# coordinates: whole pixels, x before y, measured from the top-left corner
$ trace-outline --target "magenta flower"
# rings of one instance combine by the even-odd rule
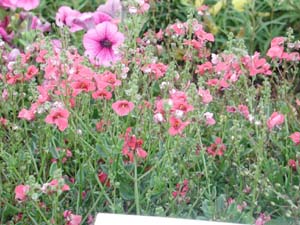
[[[11,0],[2,0],[0,3],[0,5],[1,7],[15,9],[15,3]]]
[[[83,44],[85,49],[85,53],[93,64],[98,65],[108,66],[112,63],[120,59],[120,55],[118,54],[117,49],[124,41],[124,35],[118,31],[118,29],[116,25],[110,22],[104,22],[97,25],[94,29],[90,29],[83,37]]]
[[[16,8],[22,8],[27,11],[29,11],[33,9],[37,8],[40,3],[40,0],[4,0],[0,2],[0,6],[7,8],[15,9]]]

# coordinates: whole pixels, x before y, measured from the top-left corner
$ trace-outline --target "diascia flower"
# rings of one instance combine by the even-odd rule
[[[15,199],[21,202],[26,200],[27,194],[30,188],[30,186],[28,185],[19,185],[15,187]]]
[[[83,37],[83,44],[85,49],[85,53],[93,64],[98,65],[108,66],[120,59],[117,48],[124,42],[124,35],[118,31],[118,27],[114,24],[110,22],[104,22],[97,25],[94,29],[90,29]]]
[[[81,224],[82,216],[80,215],[73,214],[72,211],[68,210],[65,210],[63,214],[65,219],[66,225],[79,225]]]
[[[295,132],[289,136],[291,138],[295,145],[299,145],[300,143],[300,132]]]
[[[45,118],[45,122],[49,124],[55,124],[58,128],[60,131],[64,131],[68,126],[68,120],[69,114],[68,110],[61,108],[54,108],[56,109],[52,109],[49,115]]]
[[[269,119],[267,121],[267,125],[270,130],[271,130],[276,126],[278,126],[284,123],[285,117],[284,119],[284,115],[277,112],[273,112]]]
[[[178,134],[181,134],[186,126],[191,122],[188,121],[184,122],[177,118],[172,116],[169,121],[171,126],[168,131],[171,136],[174,136]]]
[[[136,136],[134,135],[130,135],[132,129],[130,127],[126,129],[125,137],[124,138],[124,142],[122,150],[122,153],[123,155],[128,157],[130,162],[133,162],[134,160],[134,155],[135,155],[139,158],[146,158],[148,154],[147,153],[142,147],[143,143],[143,140],[141,139],[136,138]]]
[[[127,100],[120,100],[112,104],[112,107],[116,114],[120,116],[125,116],[129,114],[134,108],[134,103],[126,101]]]

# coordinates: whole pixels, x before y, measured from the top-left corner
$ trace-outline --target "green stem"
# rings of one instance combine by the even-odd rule
[[[134,191],[135,199],[136,211],[137,215],[140,215],[140,205],[139,198],[138,183],[137,167],[137,161],[135,156],[134,161]]]

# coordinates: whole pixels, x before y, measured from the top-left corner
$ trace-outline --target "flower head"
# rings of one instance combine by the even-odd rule
[[[177,118],[172,116],[169,121],[171,126],[168,131],[171,136],[174,136],[178,134],[181,134],[186,126],[191,122],[188,121],[184,122]]]
[[[116,49],[123,43],[124,39],[124,35],[118,31],[118,29],[116,25],[110,22],[104,22],[97,25],[94,29],[90,29],[83,37],[83,44],[85,49],[85,53],[93,64],[98,65],[108,66],[112,63],[120,59],[120,57]]]
[[[129,114],[134,108],[134,103],[126,101],[127,100],[120,100],[112,104],[112,107],[116,114],[118,114],[120,116],[125,116]]]
[[[45,122],[51,124],[55,124],[58,128],[60,131],[64,131],[68,126],[68,120],[69,114],[68,110],[62,108],[58,108],[56,109],[52,109],[49,115],[45,118]]]
[[[277,112],[273,112],[269,119],[268,118],[267,125],[270,130],[271,130],[275,127],[284,123],[285,118],[284,115]]]
[[[299,145],[300,143],[300,132],[295,132],[289,136],[291,138],[295,145]]]
[[[15,187],[15,199],[22,202],[22,201],[26,200],[27,194],[28,190],[29,192],[30,186],[28,185],[19,185]]]

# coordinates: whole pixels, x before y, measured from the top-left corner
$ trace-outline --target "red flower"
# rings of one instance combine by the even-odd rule
[[[134,160],[134,154],[135,154],[140,158],[146,158],[147,156],[147,152],[142,148],[143,142],[143,140],[141,139],[137,139],[135,135],[130,135],[131,130],[130,126],[129,128],[127,128],[125,135],[125,139],[122,150],[123,155],[128,157],[130,162],[133,162]]]
[[[98,173],[98,177],[99,181],[107,187],[110,187],[110,181],[107,174],[101,171],[102,172]]]
[[[112,107],[116,114],[120,116],[125,116],[129,114],[134,108],[134,103],[126,101],[127,100],[120,100],[112,104]]]
[[[220,156],[224,155],[224,151],[226,150],[226,146],[223,143],[221,138],[220,137],[216,137],[215,142],[208,147],[207,148],[207,153],[215,157],[216,156]]]
[[[297,162],[295,160],[291,159],[288,161],[288,166],[291,167],[295,172],[297,169]]]

